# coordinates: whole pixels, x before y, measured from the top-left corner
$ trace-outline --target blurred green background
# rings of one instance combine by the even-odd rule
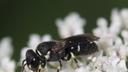
[[[6,36],[9,36],[13,38],[13,44],[15,49],[14,54],[15,55],[11,58],[14,58],[17,62],[20,56],[20,49],[26,45],[30,34],[35,33],[37,33],[41,35],[48,33],[51,34],[54,39],[56,39],[59,37],[58,33],[57,28],[55,25],[55,20],[58,18],[63,18],[69,14],[71,12],[77,12],[82,16],[80,17],[86,18],[87,24],[85,27],[86,32],[91,32],[91,29],[95,27],[96,25],[96,21],[98,17],[106,17],[109,22],[110,22],[110,14],[112,9],[115,8],[120,8],[118,9],[127,8],[128,6],[128,0],[1,0],[0,3],[0,39]]]

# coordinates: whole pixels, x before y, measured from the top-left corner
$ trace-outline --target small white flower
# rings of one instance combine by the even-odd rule
[[[82,34],[84,33],[84,29],[83,28],[85,24],[85,20],[80,17],[79,14],[76,13],[76,12],[72,12],[74,13],[71,13],[66,17],[63,19],[65,20],[57,19],[56,24],[58,28],[59,33],[62,38],[68,37],[73,35]]]
[[[16,64],[15,61],[10,60],[8,57],[7,58],[3,58],[0,63],[2,65],[0,65],[3,71],[4,72],[15,72],[15,70],[16,66],[15,68]]]
[[[41,37],[37,34],[34,34],[30,35],[28,43],[28,48],[30,48],[35,49],[37,46],[41,41]]]
[[[128,43],[128,30],[123,30],[121,33],[122,36],[125,44],[127,45]]]
[[[127,29],[128,29],[128,19],[127,21],[128,17],[128,9],[126,8],[125,8],[120,11],[122,12],[120,12],[123,23],[124,26],[123,27]]]
[[[119,71],[120,69],[120,72],[127,72],[126,64],[124,59],[123,59],[121,60],[120,61],[117,65]]]
[[[119,33],[121,30],[122,26],[122,22],[119,11],[117,10],[119,9],[113,9],[112,11],[111,20],[111,24],[109,29],[112,34],[115,35],[119,34]]]
[[[52,40],[51,36],[48,34],[46,34],[42,36],[41,41],[42,42],[48,41]]]
[[[11,58],[13,50],[12,41],[10,37],[7,37],[3,38],[0,42],[0,72],[15,72],[16,65],[15,61],[11,60]]]
[[[12,43],[11,45],[12,41],[10,37],[6,37],[2,39],[0,43],[0,59],[4,58],[5,57],[11,57],[12,56],[13,48]]]
[[[85,72],[85,68],[82,66],[81,67],[76,69],[75,72]],[[86,71],[87,72],[87,69]]]

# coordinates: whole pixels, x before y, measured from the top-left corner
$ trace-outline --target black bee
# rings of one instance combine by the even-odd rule
[[[60,64],[60,68],[56,70],[58,71],[57,72],[59,72],[59,71],[61,68],[62,66],[61,61],[64,60],[62,61],[67,61],[71,59],[72,58],[74,58],[74,60],[77,64],[77,59],[73,57],[75,56],[82,55],[88,55],[98,51],[98,48],[95,42],[93,42],[99,39],[99,38],[93,35],[89,34],[82,34],[84,35],[79,35],[73,36],[63,39],[57,41],[53,41],[43,42],[38,45],[36,49],[36,53],[42,58],[45,58],[47,62],[54,61],[58,61]]]
[[[60,70],[62,66],[61,61],[62,59],[65,55],[65,53],[63,49],[63,43],[62,43],[59,41],[50,41],[46,42],[43,42],[38,45],[36,49],[36,53],[42,58],[43,57],[44,58],[45,56],[45,60],[48,62],[58,61],[60,65],[60,67],[58,67],[57,72],[59,72],[59,70]]]
[[[35,72],[39,72],[38,71],[40,72],[39,67],[40,65],[43,69],[46,63],[45,59],[44,58],[40,58],[33,50],[29,49],[28,51],[27,49],[26,55],[26,59],[23,60],[22,65],[23,69],[22,67],[22,72],[24,71],[24,68],[27,64],[27,67],[31,70]]]

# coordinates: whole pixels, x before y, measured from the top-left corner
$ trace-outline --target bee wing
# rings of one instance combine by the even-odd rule
[[[58,41],[59,40],[56,40],[56,44],[52,47],[51,51],[55,52],[59,52],[59,51],[63,50],[64,42],[63,44],[62,40]]]
[[[101,39],[100,38],[92,34],[86,33],[82,35],[84,35],[87,39],[87,40],[94,41]]]
[[[99,37],[92,35],[94,34],[84,33],[86,34],[82,34],[69,37],[61,39],[59,40],[62,42],[68,40],[66,39],[75,38],[83,38],[90,41],[95,41],[99,39]]]

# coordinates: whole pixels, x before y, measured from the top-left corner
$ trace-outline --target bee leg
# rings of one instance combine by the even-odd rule
[[[24,67],[28,64],[24,64],[22,68],[21,72],[24,72],[25,67],[24,69]]]
[[[41,63],[41,68],[39,72],[46,72],[44,70],[46,70],[45,67],[46,66],[46,62],[43,62]],[[42,70],[43,70],[43,71]]]
[[[59,60],[60,68],[61,69],[62,69],[62,65],[61,60]]]
[[[80,67],[78,63],[78,61],[75,57],[74,60],[76,64],[78,69]]]
[[[38,72],[42,71],[41,70],[40,68]]]
[[[25,59],[22,61],[22,69],[21,72],[23,72],[24,71],[24,68],[27,64],[25,62],[27,60]],[[24,63],[25,63],[25,64]]]
[[[71,53],[71,55],[73,59],[77,66],[78,69],[80,66],[78,63],[78,61],[73,53]]]
[[[40,64],[36,72],[45,72],[43,71],[44,67],[44,62],[43,65],[41,61]]]
[[[62,70],[62,65],[61,60],[59,60],[59,64],[60,64],[58,68],[57,67],[57,72],[60,72],[61,68]]]
[[[41,61],[43,62],[41,62],[41,67],[44,68],[46,66],[46,62]]]
[[[57,72],[61,71],[58,69],[57,69]]]

